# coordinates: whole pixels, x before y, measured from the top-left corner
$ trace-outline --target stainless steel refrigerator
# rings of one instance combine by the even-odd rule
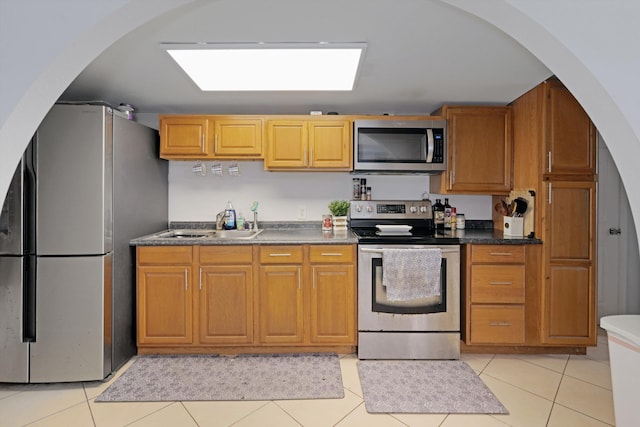
[[[42,122],[14,175],[0,217],[0,382],[36,383],[99,380],[106,377],[135,354],[135,281],[134,253],[128,242],[133,238],[167,228],[167,204],[168,164],[158,158],[158,136],[155,130],[126,119],[107,106],[85,105],[55,105]]]

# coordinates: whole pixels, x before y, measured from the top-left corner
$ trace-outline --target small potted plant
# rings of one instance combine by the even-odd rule
[[[333,216],[333,224],[334,230],[346,230],[347,226],[347,215],[349,208],[349,201],[345,200],[334,200],[329,203],[328,207],[330,211]]]

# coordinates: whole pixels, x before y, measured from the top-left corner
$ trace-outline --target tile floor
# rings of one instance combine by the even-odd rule
[[[549,355],[477,355],[465,354],[461,357],[474,369],[509,411],[510,415],[470,415],[368,414],[365,409],[354,355],[344,355],[340,360],[345,391],[344,399],[288,401],[198,402],[126,403],[95,403],[94,399],[120,374],[130,365],[131,361],[108,382],[90,382],[74,384],[30,385],[0,384],[0,425],[6,427],[21,426],[72,427],[95,426],[101,427],[128,426],[142,427],[243,426],[317,426],[362,427],[393,426],[449,427],[462,426],[572,427],[609,426],[614,425],[614,414],[606,335],[599,335],[598,346],[589,349],[586,356]]]

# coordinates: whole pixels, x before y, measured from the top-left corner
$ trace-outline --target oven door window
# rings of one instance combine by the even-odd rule
[[[386,290],[382,284],[382,277],[383,271],[382,258],[372,258],[372,276],[372,312],[406,314],[421,314],[446,312],[446,259],[442,258],[440,278],[440,295],[432,297],[403,301],[388,301],[386,295]]]

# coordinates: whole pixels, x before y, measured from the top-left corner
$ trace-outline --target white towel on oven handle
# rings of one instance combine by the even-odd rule
[[[386,288],[387,300],[392,301],[405,301],[436,296],[440,296],[441,290],[440,282],[442,251],[438,248],[412,249],[405,248],[399,249],[387,248],[382,250],[383,269],[382,280],[382,285]]]

